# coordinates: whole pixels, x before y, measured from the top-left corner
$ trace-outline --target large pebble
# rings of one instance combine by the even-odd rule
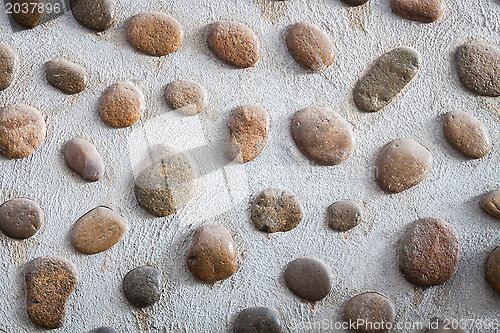
[[[39,205],[35,202],[26,198],[15,198],[3,203],[0,207],[0,230],[9,237],[16,239],[26,239],[31,237],[36,234],[42,225],[43,213]]]
[[[417,21],[425,23],[429,23],[437,21],[442,15],[446,7],[446,3],[445,0],[391,0],[390,4],[393,11],[397,14],[402,17],[410,20]]]
[[[89,181],[98,181],[103,175],[105,171],[104,162],[94,146],[88,141],[83,139],[75,138],[66,143],[64,154],[66,163],[69,167],[83,178]]]
[[[240,312],[236,320],[234,328],[234,333],[280,333],[282,326],[279,318],[276,313],[272,310],[268,308],[264,307],[254,307],[252,308],[248,308]]]
[[[409,83],[419,70],[420,66],[419,54],[414,50],[408,47],[399,47],[388,52],[379,57],[368,71],[358,82],[353,92],[353,98],[355,103],[360,110],[368,112],[375,112],[380,110],[390,103],[393,98]]]
[[[498,189],[488,193],[481,199],[480,206],[483,210],[492,216],[500,219],[500,189]]]
[[[236,246],[231,235],[227,229],[220,225],[212,225],[208,224],[197,228],[190,248],[187,254],[187,265],[192,274],[204,282],[211,283],[231,277],[238,270],[237,250]]]
[[[81,66],[63,59],[54,59],[47,63],[46,68],[46,78],[51,85],[63,92],[69,94],[77,94],[83,91],[87,87],[88,81],[88,75],[85,69]]]
[[[98,108],[99,115],[103,122],[109,126],[115,128],[123,128],[131,126],[138,121],[142,114],[145,106],[144,97],[141,91],[131,83],[127,82],[120,82],[110,86],[101,98]]]
[[[67,310],[66,307],[67,300],[78,284],[78,273],[76,267],[68,259],[57,256],[44,256],[33,260],[26,266],[25,279],[27,287],[27,311],[29,319],[34,323],[39,326],[50,329],[60,328],[64,325]]]
[[[165,90],[165,100],[170,107],[179,111],[188,116],[193,116],[202,112],[206,104],[207,96],[207,92],[205,88],[197,82],[190,80],[179,80],[169,84]]]
[[[342,232],[347,231],[355,227],[360,223],[361,217],[361,208],[357,202],[350,200],[343,200],[331,204],[328,208],[328,223],[331,228],[337,231],[341,231]]]
[[[18,63],[18,59],[16,55],[12,49],[8,45],[0,43],[0,92],[6,89],[10,86],[14,79],[17,68]]]
[[[460,258],[461,249],[459,235],[455,227],[451,224],[441,219],[428,217],[419,220],[413,223],[403,236],[399,244],[399,267],[404,277],[410,282],[418,286],[426,287],[436,285],[443,284],[453,276],[457,270]]]
[[[296,259],[289,264],[285,270],[284,275],[284,279],[287,287],[295,294],[299,297],[307,301],[315,302],[325,298],[329,293],[333,284],[333,275],[329,267],[327,266],[321,261],[315,258],[304,257]]]
[[[116,17],[116,5],[115,0],[70,0],[70,5],[73,16],[79,23],[88,28],[99,32],[107,30],[114,24]]]
[[[46,0],[11,0],[12,5],[12,16],[15,21],[25,27],[29,28],[33,28],[37,26],[41,20],[44,14],[46,4]]]
[[[496,292],[500,295],[500,247],[497,247],[490,255],[487,261],[486,273],[486,277],[489,283]]]
[[[138,308],[142,308],[150,306],[156,303],[160,299],[161,293],[161,278],[160,273],[156,268],[149,266],[142,266],[134,269],[127,273],[122,282],[122,288],[126,298],[130,304]]]
[[[368,292],[356,296],[350,299],[346,305],[344,311],[344,319],[350,326],[353,325],[354,331],[360,333],[382,333],[388,331],[392,326],[395,320],[395,311],[393,303],[390,299],[385,296],[375,292]]]

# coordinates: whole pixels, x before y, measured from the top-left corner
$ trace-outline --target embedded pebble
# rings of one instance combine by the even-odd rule
[[[225,154],[230,160],[242,163],[246,163],[256,158],[262,152],[266,145],[269,133],[270,125],[270,119],[268,114],[262,107],[255,105],[246,105],[237,108],[229,120],[227,126],[229,133],[229,137],[225,147]]]
[[[498,189],[488,193],[481,199],[480,206],[483,210],[492,216],[500,219],[500,189]]]
[[[6,89],[10,86],[14,79],[17,68],[18,63],[18,59],[16,55],[12,49],[8,45],[0,43],[0,92]]]
[[[93,182],[98,181],[103,175],[105,171],[104,162],[94,146],[88,141],[83,139],[75,138],[66,143],[64,152],[65,160],[68,166],[86,180]]]
[[[334,62],[335,56],[334,45],[327,35],[315,25],[307,22],[298,22],[291,26],[286,35],[285,38],[288,50],[298,64],[299,64],[304,68],[316,72],[322,71],[329,67]]]
[[[145,106],[144,97],[141,91],[131,83],[127,82],[120,82],[110,86],[101,98],[98,108],[99,115],[104,123],[113,128],[123,128],[131,126],[138,121],[142,114]]]
[[[45,256],[34,259],[27,265],[25,273],[25,279],[27,287],[27,311],[29,319],[36,325],[50,329],[60,328],[64,325],[67,309],[67,300],[78,284],[78,273],[75,265],[65,258],[57,256]]]
[[[399,267],[404,277],[410,282],[418,286],[426,287],[436,285],[443,284],[453,276],[457,270],[459,262],[461,249],[459,235],[455,227],[451,224],[439,218],[435,218],[428,217],[419,220],[413,223],[403,236],[399,244]]]
[[[395,320],[395,311],[393,302],[390,299],[383,295],[375,292],[368,292],[353,297],[347,303],[344,310],[344,320],[350,324],[352,323],[355,332],[364,333],[382,333],[388,331],[392,326]]]
[[[425,23],[431,23],[437,21],[442,15],[445,10],[446,6],[445,0],[391,0],[390,4],[393,11],[400,16],[406,19],[417,21]]]
[[[375,112],[380,110],[390,103],[393,98],[412,80],[419,70],[420,66],[419,54],[414,50],[408,47],[399,47],[388,52],[379,57],[368,71],[358,82],[353,92],[353,98],[355,103],[360,110],[368,112]]]
[[[256,64],[260,57],[261,51],[260,41],[256,34],[246,25],[238,22],[220,21],[211,25],[207,40],[208,46],[218,59],[226,63],[239,68],[247,68]]]
[[[126,234],[128,227],[126,222],[121,215],[106,207],[101,206],[93,209],[81,217],[74,226],[71,235],[71,243],[75,249],[83,253],[90,254],[94,254],[102,252],[110,248],[119,242]]]
[[[161,293],[161,278],[160,273],[156,268],[149,266],[141,266],[129,271],[122,281],[122,286],[125,297],[130,304],[138,308],[142,308],[150,306],[156,303],[160,299]]]
[[[360,223],[361,217],[361,208],[357,202],[350,200],[343,200],[331,204],[328,208],[328,223],[331,228],[337,231],[341,231],[342,232],[347,231],[355,227]]]
[[[355,7],[360,6],[369,1],[367,0],[341,0],[343,3],[351,7]]]
[[[296,295],[304,300],[313,302],[321,300],[329,294],[333,284],[333,276],[330,268],[321,261],[315,258],[304,257],[296,259],[290,263],[285,270],[284,275],[284,279],[287,287]]]
[[[88,75],[84,68],[79,65],[75,64],[64,59],[55,59],[47,63],[46,68],[46,78],[51,85],[63,92],[67,94],[77,94],[83,91],[87,87],[88,81]]]
[[[12,16],[15,21],[23,26],[31,29],[37,26],[41,20],[44,14],[44,10],[46,5],[44,0],[11,0],[12,5]],[[14,9],[18,6],[20,10]]]
[[[228,230],[224,227],[220,225],[215,225],[207,224],[197,228],[191,245],[187,254],[186,262],[191,273],[204,282],[211,283],[231,277],[238,269],[237,249],[232,237]]]
[[[169,15],[158,12],[144,12],[132,17],[128,23],[126,34],[128,42],[136,49],[148,55],[157,56],[164,56],[172,53],[179,49],[183,41],[184,32],[182,26],[176,19]]]
[[[486,276],[489,283],[496,292],[500,295],[500,247],[497,247],[490,255],[487,261]]]
[[[408,189],[416,185],[425,179],[429,173],[432,165],[433,159],[432,155],[429,150],[412,139],[402,138],[391,142],[383,148],[376,162],[377,172],[377,180],[379,185],[385,190],[390,192],[397,193]]]
[[[264,307],[254,307],[252,308],[248,308],[240,312],[236,320],[234,328],[234,333],[280,333],[282,326],[279,318],[276,313],[272,310],[268,308]]]
[[[165,99],[167,103],[171,108],[179,111],[188,116],[193,116],[202,112],[206,104],[207,96],[207,92],[205,88],[197,82],[190,80],[179,80],[169,84],[165,90]]]
[[[0,207],[0,230],[7,236],[16,239],[26,239],[31,237],[36,234],[42,225],[43,212],[37,203],[27,198],[15,198],[3,203]]]
[[[251,218],[255,228],[260,231],[268,233],[281,232],[289,231],[295,228],[301,221],[303,217],[302,206],[295,195],[291,191],[274,188],[269,188],[260,192],[255,199],[251,207]]]
[[[103,327],[99,328],[93,331],[93,333],[117,333],[119,332],[114,329],[115,328],[109,327]]]
[[[0,153],[9,158],[24,158],[29,156],[34,153],[37,148],[42,144],[46,136],[46,124],[43,116],[37,109],[23,104],[15,104],[0,109]]]
[[[464,329],[459,328],[453,329],[452,327],[457,324],[454,324],[454,321],[450,320],[445,322],[440,320],[437,323],[437,328],[431,328],[426,331],[426,333],[467,333],[470,331],[466,329]],[[461,323],[464,321],[459,321],[457,322]],[[436,322],[434,322],[434,326],[435,324]]]
[[[291,129],[293,138],[297,146],[306,157],[317,164],[328,166],[337,165],[343,163],[352,155],[354,148],[354,139],[351,125],[337,113],[327,107],[309,107],[299,111],[293,118]]]
[[[79,23],[88,28],[99,32],[106,30],[113,26],[116,18],[116,5],[115,0],[70,0],[70,5],[73,16]]]

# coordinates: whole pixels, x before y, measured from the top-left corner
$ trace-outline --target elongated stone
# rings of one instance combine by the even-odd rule
[[[47,63],[46,70],[46,78],[51,85],[63,92],[67,94],[77,94],[83,91],[86,87],[88,83],[88,75],[85,69],[79,65],[75,64],[64,59],[54,59]]]
[[[486,277],[489,283],[494,290],[500,295],[500,247],[497,247],[490,255],[487,261],[486,270]]]
[[[0,43],[0,91],[7,89],[12,83],[14,79],[17,69],[18,64],[18,60],[17,56],[14,52],[8,45]]]
[[[498,189],[488,193],[481,199],[480,206],[483,210],[492,216],[500,219],[500,189]]]
[[[104,162],[94,146],[89,141],[82,139],[76,138],[69,141],[66,145],[64,154],[66,163],[69,167],[83,178],[91,182],[98,181],[103,176],[105,169]]]
[[[445,10],[446,6],[445,0],[391,0],[390,4],[393,11],[397,14],[402,17],[410,20],[417,21],[425,23],[429,23],[437,21],[442,15]]]

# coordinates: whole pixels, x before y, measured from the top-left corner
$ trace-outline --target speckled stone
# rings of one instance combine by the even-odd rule
[[[160,299],[161,293],[161,278],[160,273],[156,268],[149,266],[142,266],[134,269],[127,273],[122,282],[122,288],[126,298],[131,305],[138,308],[142,308],[150,306],[156,303]]]
[[[113,26],[116,18],[116,5],[115,0],[70,0],[70,5],[73,16],[79,23],[88,28],[97,31],[104,31]]]
[[[255,199],[251,207],[251,218],[254,225],[257,230],[269,233],[290,231],[296,227],[301,221],[303,217],[302,206],[295,195],[291,191],[274,188],[268,188],[259,193]]]
[[[489,283],[496,292],[500,295],[500,247],[497,247],[490,255],[487,262],[486,277]]]
[[[253,105],[246,105],[237,108],[228,121],[227,127],[229,131],[229,137],[225,147],[225,154],[230,160],[242,163],[246,163],[256,158],[262,152],[266,145],[269,133],[270,125],[270,119],[268,114],[261,106]]]
[[[264,307],[254,307],[252,308],[248,308],[240,312],[236,320],[234,328],[234,333],[280,333],[282,325],[279,318],[276,313],[272,310],[268,308]]]
[[[337,165],[343,163],[352,155],[354,148],[354,138],[351,126],[348,122],[337,113],[327,107],[309,107],[301,110],[294,116],[291,127],[292,136],[297,146],[306,157],[317,164],[327,166]]]
[[[50,329],[60,328],[64,325],[66,314],[66,303],[69,297],[76,287],[78,283],[78,273],[76,267],[68,259],[57,256],[44,256],[35,259],[27,265],[25,273],[25,279],[27,287],[27,311],[29,319],[34,323],[39,326]]]
[[[292,25],[285,36],[287,47],[290,53],[299,65],[300,64],[303,68],[316,72],[319,72],[325,70],[333,63],[335,56],[334,45],[328,36],[320,29],[316,25],[306,22],[299,22]]]
[[[172,53],[179,49],[183,41],[184,33],[182,26],[176,19],[166,14],[158,12],[145,12],[137,15],[130,19],[128,23],[126,34],[128,42],[136,49],[148,55],[157,56],[164,56]]]
[[[393,11],[400,16],[406,19],[417,21],[425,23],[431,23],[437,21],[441,17],[445,10],[446,6],[445,0],[391,0],[390,4]]]
[[[399,47],[388,52],[379,57],[368,71],[358,82],[353,92],[353,98],[355,103],[360,110],[368,112],[375,112],[380,110],[389,104],[394,97],[410,82],[420,69],[420,62],[418,53],[414,50],[408,47]]]
[[[331,228],[337,231],[341,231],[342,232],[347,231],[355,227],[360,223],[361,217],[361,208],[357,202],[350,200],[343,200],[331,204],[328,208],[328,223]]]
[[[500,51],[497,47],[486,41],[482,40],[472,40],[458,47],[455,58],[458,77],[463,86],[470,91],[480,95],[495,97],[500,96],[500,76],[497,74],[500,73]]]
[[[29,156],[34,153],[37,148],[42,144],[46,136],[46,124],[43,116],[37,109],[23,104],[15,104],[0,109],[0,153],[9,158],[24,158]]]
[[[500,189],[498,189],[488,193],[481,199],[480,206],[483,210],[492,216],[500,219]]]
[[[284,273],[284,278],[286,286],[296,295],[304,300],[313,302],[318,301],[326,297],[329,293],[333,284],[333,276],[330,268],[321,261],[315,258],[303,257],[302,258],[298,258],[289,263]]]
[[[350,299],[346,305],[344,311],[344,320],[350,324],[354,323],[354,331],[360,333],[382,333],[387,331],[395,321],[395,311],[394,306],[391,300],[385,296],[375,292],[368,292],[356,296]]]
[[[428,333],[467,333],[470,331],[466,329],[464,329],[459,328],[455,329],[451,328],[453,323],[455,322],[451,321],[446,322],[442,321],[438,321],[437,324],[437,328],[430,328],[425,332]],[[435,325],[436,321],[432,324]],[[467,323],[464,320],[463,323]],[[458,322],[461,323],[461,321]]]
[[[13,5],[12,16],[15,21],[23,26],[31,29],[37,26],[41,20],[44,14],[45,6],[45,0],[10,0]],[[14,10],[14,5],[18,6],[16,5],[19,4],[21,10],[17,11]]]
[[[145,107],[144,97],[141,91],[131,83],[127,82],[120,82],[110,86],[101,98],[98,108],[99,115],[104,123],[113,128],[123,128],[131,126],[137,122],[141,116]]]
[[[441,219],[428,217],[419,220],[413,223],[403,236],[399,244],[399,267],[404,277],[410,282],[421,287],[425,287],[442,284],[451,278],[457,270],[459,262],[461,249],[459,235],[455,227],[451,224]]]
[[[402,138],[391,142],[384,147],[376,161],[377,173],[377,180],[381,188],[389,192],[399,193],[416,185],[425,179],[429,173],[432,165],[433,159],[432,155],[429,150],[412,139]]]
[[[118,331],[111,327],[102,327],[97,329],[96,329],[92,332],[95,333],[118,333]]]
[[[68,61],[64,59],[54,59],[47,63],[46,68],[46,78],[51,85],[63,92],[67,94],[77,94],[83,91],[87,87],[88,81],[88,75],[85,69],[81,66]]]
[[[64,153],[65,161],[69,167],[83,178],[92,182],[98,181],[104,174],[105,170],[104,162],[94,146],[88,141],[83,139],[75,138],[66,143]]]
[[[211,283],[229,278],[236,272],[238,268],[237,249],[232,237],[227,229],[220,225],[214,225],[208,224],[197,228],[190,248],[187,254],[186,262],[188,267],[192,274],[202,281]]]
[[[166,102],[171,108],[179,111],[188,116],[193,116],[202,112],[206,104],[207,96],[207,90],[200,84],[191,80],[179,80],[169,84],[165,90],[165,98]]]
[[[135,196],[139,205],[151,214],[158,217],[166,216],[176,212],[187,204],[194,194],[198,185],[197,176],[197,170],[188,153],[179,151],[177,148],[162,143],[149,152],[149,158],[144,164],[142,170],[136,178],[134,188]]]
[[[110,248],[119,242],[126,234],[128,227],[126,222],[121,215],[106,207],[97,207],[85,214],[78,220],[73,228],[71,235],[71,243],[75,249],[83,253],[90,254],[94,254],[102,252]]]
[[[261,47],[259,39],[255,33],[246,25],[238,22],[220,21],[211,25],[208,33],[207,42],[210,49],[221,61],[239,68],[246,68],[254,66],[260,58],[261,51]]]
[[[341,0],[343,3],[351,7],[355,7],[360,6],[369,1],[367,0]]]
[[[43,213],[39,205],[35,202],[26,198],[15,198],[3,203],[0,207],[0,230],[7,236],[16,239],[26,239],[31,237],[36,234],[42,225]]]
[[[18,64],[18,60],[17,56],[14,52],[8,45],[0,43],[0,91],[7,89],[12,83],[14,79],[17,69]]]

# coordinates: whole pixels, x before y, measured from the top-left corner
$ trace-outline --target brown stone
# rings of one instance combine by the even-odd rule
[[[17,68],[18,60],[16,55],[12,49],[8,45],[0,43],[0,92],[6,89],[10,86],[14,79]]]
[[[307,301],[316,302],[326,297],[329,293],[332,287],[333,281],[333,276],[330,268],[321,261],[315,258],[302,257],[294,260],[286,267],[284,274],[284,279],[287,286],[294,294]]]
[[[490,255],[487,262],[486,272],[486,276],[489,283],[496,292],[500,295],[500,247],[497,247]]]
[[[328,223],[331,228],[337,231],[341,231],[342,232],[347,231],[355,227],[360,223],[361,217],[361,208],[357,202],[350,200],[343,200],[331,204],[328,208]]]
[[[344,311],[344,320],[351,325],[352,323],[355,332],[362,333],[382,333],[388,331],[392,326],[395,320],[395,311],[393,303],[390,299],[383,295],[375,292],[368,292],[356,296],[350,299],[346,305]]]
[[[207,98],[207,92],[205,88],[197,82],[190,80],[179,80],[169,84],[165,90],[165,99],[167,103],[171,108],[179,111],[188,116],[193,116],[202,112],[205,106]]]
[[[83,91],[87,87],[88,81],[88,75],[84,68],[79,65],[73,63],[63,59],[56,59],[47,63],[46,70],[46,78],[51,85],[63,92],[67,94],[77,94]]]
[[[238,316],[234,325],[234,333],[282,333],[282,326],[279,318],[276,313],[272,310],[268,308],[264,307],[255,307],[251,308],[247,308],[240,312]]]
[[[113,26],[116,18],[116,5],[115,0],[70,0],[70,5],[73,16],[79,23],[88,28],[99,32],[106,30]]]
[[[12,5],[12,16],[15,21],[23,26],[31,29],[37,26],[43,17],[46,4],[44,0],[11,0]]]
[[[410,20],[417,21],[425,23],[429,23],[437,21],[442,15],[446,7],[445,0],[391,0],[390,4],[393,11],[397,14],[402,17]]]
[[[145,104],[143,95],[139,89],[129,82],[120,82],[110,86],[101,98],[98,108],[99,115],[104,123],[111,127],[118,128],[123,128],[131,126],[137,122],[142,114]]]
[[[16,239],[26,239],[31,237],[36,234],[42,225],[43,212],[37,203],[27,198],[15,198],[3,203],[0,207],[0,230],[9,237]]]
[[[498,218],[500,218],[500,189],[497,189],[486,194],[482,199],[480,203],[480,207],[486,212],[492,216]]]
[[[341,0],[342,2],[351,7],[355,7],[360,6],[369,1],[367,0]]]
[[[76,138],[71,140],[66,144],[64,154],[67,165],[84,179],[94,182],[99,180],[103,176],[105,169],[103,160],[97,151],[94,145],[83,139]]]

